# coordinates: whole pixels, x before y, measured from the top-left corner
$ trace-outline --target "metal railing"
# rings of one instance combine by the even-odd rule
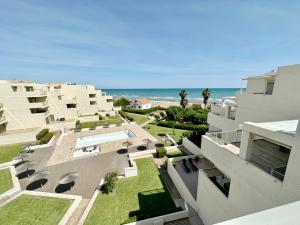
[[[239,143],[241,140],[242,130],[237,130],[233,131],[217,132],[206,133],[206,136],[210,138],[213,141],[220,145],[225,145],[235,143]]]

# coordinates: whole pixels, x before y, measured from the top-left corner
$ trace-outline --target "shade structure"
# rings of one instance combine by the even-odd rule
[[[163,136],[162,139],[165,143],[166,146],[166,142],[170,140],[169,139],[167,136]]]
[[[25,158],[29,156],[30,154],[26,152],[22,152],[22,153],[14,158],[14,160],[22,160],[23,162],[24,158]]]
[[[128,149],[128,147],[134,144],[130,141],[125,141],[127,142],[123,142],[122,145],[126,147],[127,147],[127,151]]]
[[[39,181],[40,188],[44,187],[43,186],[42,180],[45,179],[46,179],[50,172],[47,170],[41,170],[43,171],[39,171],[33,174],[29,179],[31,182]]]
[[[73,172],[65,174],[60,178],[59,183],[60,184],[68,184],[75,181],[79,176],[79,174],[75,172]]]
[[[26,169],[27,170],[33,166],[37,164],[37,162],[33,161],[25,160],[27,161],[23,161],[25,162],[16,168],[18,168],[18,170],[22,170]]]
[[[144,139],[143,142],[146,143],[146,144],[147,150],[149,145],[152,141],[148,138],[146,139]]]
[[[47,178],[47,176],[51,173],[47,170],[43,170],[41,171],[35,172],[30,178],[29,180],[33,182],[38,180]]]

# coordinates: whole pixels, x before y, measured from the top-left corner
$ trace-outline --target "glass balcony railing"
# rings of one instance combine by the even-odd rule
[[[216,132],[206,133],[206,136],[210,138],[213,141],[220,145],[235,144],[240,143],[241,140],[242,130],[236,130],[234,131]]]

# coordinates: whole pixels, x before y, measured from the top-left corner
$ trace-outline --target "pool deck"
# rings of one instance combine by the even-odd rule
[[[145,139],[149,139],[154,142],[157,142],[157,139],[150,135],[149,133],[139,126],[135,124],[126,124],[128,125],[110,127],[108,128],[102,128],[95,130],[82,131],[77,133],[71,132],[65,135],[55,148],[54,151],[47,164],[47,166],[50,166],[70,161],[76,160],[81,158],[74,158],[73,153],[76,143],[76,139],[82,137],[119,131],[123,131],[127,129],[131,130],[136,136],[129,139],[133,144],[133,146],[146,145],[143,141]],[[101,152],[97,155],[101,155],[107,153],[114,152],[125,147],[121,144],[127,140],[117,140],[119,141],[114,141],[106,143],[100,144]]]

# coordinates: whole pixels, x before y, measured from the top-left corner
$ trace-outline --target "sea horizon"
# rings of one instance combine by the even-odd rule
[[[202,93],[203,88],[119,88],[121,89],[114,88],[106,89],[101,89],[109,95],[113,96],[115,98],[125,97],[131,100],[137,98],[144,97],[154,101],[177,102],[180,100],[179,93],[182,89],[186,90],[188,95],[187,97],[190,102],[198,102],[203,100]],[[234,96],[236,92],[240,91],[240,88],[208,88],[211,90],[211,94],[210,101],[221,101],[222,97],[229,96]]]

